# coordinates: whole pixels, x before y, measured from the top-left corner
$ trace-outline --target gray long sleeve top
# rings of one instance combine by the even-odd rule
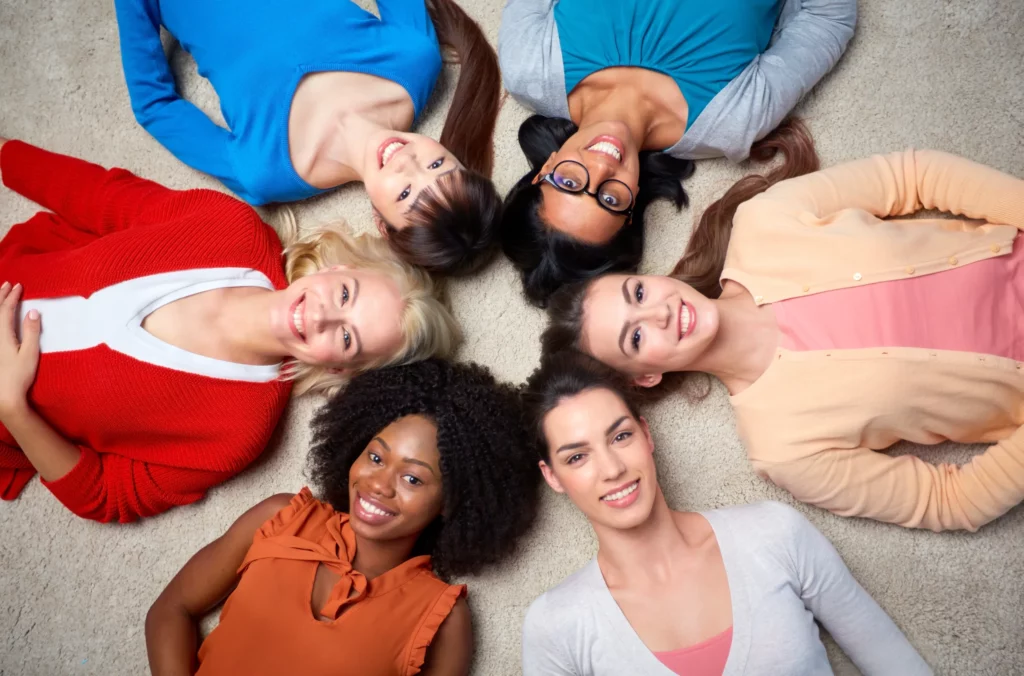
[[[815,621],[822,623],[865,676],[923,676],[933,673],[890,618],[853,577],[830,542],[796,510],[774,501],[703,512],[715,532],[727,573],[733,616],[733,638],[723,676],[816,676],[832,673]],[[526,615],[523,631],[523,670],[525,676],[672,676],[673,672],[663,665],[639,638],[609,592],[596,559],[533,602]]]
[[[839,60],[853,34],[857,15],[857,0],[785,0],[768,48],[715,96],[676,144],[665,151],[681,159],[702,159],[724,156],[736,162],[746,159],[753,144],[767,135],[788,115],[801,99]],[[569,118],[563,61],[554,8],[559,0],[509,0],[504,8],[499,34],[499,58],[506,89],[525,107],[547,116]]]

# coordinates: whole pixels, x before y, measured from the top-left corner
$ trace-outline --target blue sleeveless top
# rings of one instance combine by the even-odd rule
[[[568,93],[585,77],[605,68],[626,66],[641,67],[668,75],[676,82],[688,104],[687,129],[714,97],[766,49],[783,4],[783,0],[559,0],[554,9],[565,73],[565,88]]]

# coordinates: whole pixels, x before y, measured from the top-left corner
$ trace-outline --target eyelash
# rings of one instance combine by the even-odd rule
[[[444,162],[444,158],[439,158],[429,165],[427,169],[437,169],[442,166]]]
[[[406,199],[411,193],[411,189],[408,185],[400,194],[397,201],[402,201]]]
[[[579,460],[583,458],[583,454],[575,454],[567,460],[567,464],[572,465],[572,464],[576,464]]]
[[[634,434],[630,431],[623,431],[616,435],[613,442],[617,443],[629,438]]]
[[[634,290],[634,297],[636,300],[637,304],[642,304],[645,293],[644,291],[643,284],[638,282]],[[631,340],[632,347],[634,352],[638,352],[641,341],[640,329],[638,328],[633,333]]]
[[[343,338],[344,346],[346,350],[350,348],[351,344],[351,336],[347,330],[343,330]]]

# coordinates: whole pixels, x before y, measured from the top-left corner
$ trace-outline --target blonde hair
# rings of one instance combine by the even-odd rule
[[[372,270],[386,275],[397,284],[405,309],[401,318],[402,344],[390,357],[360,365],[355,373],[385,366],[409,364],[432,357],[448,357],[461,341],[461,331],[448,306],[443,291],[426,272],[397,258],[383,239],[366,235],[352,235],[344,223],[323,227],[308,235],[301,237],[293,212],[285,207],[281,211],[284,222],[281,234],[286,277],[289,283],[333,265],[343,265],[353,268]],[[294,392],[298,395],[315,392],[331,396],[345,385],[353,373],[337,373],[328,366],[316,366],[293,361],[285,367],[283,376],[294,381]]]

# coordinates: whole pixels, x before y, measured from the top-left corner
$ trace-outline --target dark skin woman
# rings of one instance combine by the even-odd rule
[[[430,360],[408,368],[388,368],[358,377],[316,415],[309,463],[320,500],[313,499],[307,488],[297,496],[281,494],[270,497],[243,514],[226,533],[193,556],[154,603],[147,617],[146,634],[151,669],[155,675],[235,673],[249,660],[268,671],[276,664],[308,673],[381,673],[462,676],[468,674],[473,651],[472,625],[464,587],[443,582],[452,575],[471,574],[508,556],[533,519],[538,475],[528,458],[536,452],[525,426],[516,391],[495,381],[483,367]],[[197,621],[227,596],[219,625],[197,653]],[[301,531],[290,525],[304,509],[326,513],[326,531]],[[385,592],[400,585],[405,599],[413,597],[419,583],[442,591],[428,598],[424,610]],[[300,558],[303,567],[295,571],[303,582],[296,594],[286,594],[292,565]],[[335,632],[324,655],[318,655],[317,634],[325,628]],[[297,603],[304,616],[290,621],[286,612]],[[266,584],[267,565],[281,561]],[[403,634],[402,622],[411,622],[411,635]],[[422,634],[424,625],[433,627],[426,637]],[[310,612],[319,624],[308,625]],[[272,609],[262,617],[259,608]]]

